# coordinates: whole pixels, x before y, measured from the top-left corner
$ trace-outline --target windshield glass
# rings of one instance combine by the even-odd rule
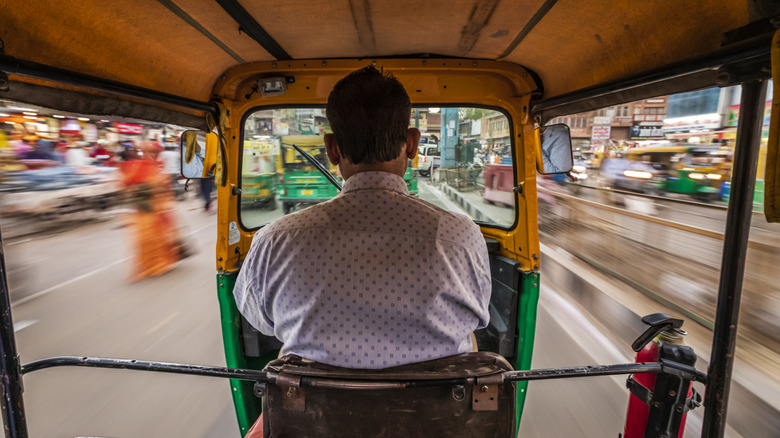
[[[413,109],[409,125],[421,130],[420,153],[416,159],[410,161],[404,178],[409,194],[444,209],[468,216],[474,220],[505,227],[514,223],[515,216],[513,187],[514,179],[510,124],[503,112],[479,108],[433,108],[422,107]],[[304,108],[262,109],[250,113],[244,122],[241,170],[241,191],[240,214],[242,225],[248,229],[257,228],[285,215],[334,198],[339,192],[317,168],[292,146],[298,146],[325,167],[340,182],[339,168],[329,162],[325,150],[324,135],[331,132],[324,108]]]

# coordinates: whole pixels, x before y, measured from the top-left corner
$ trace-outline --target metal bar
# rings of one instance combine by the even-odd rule
[[[659,362],[654,362],[650,363],[638,363],[592,366],[585,366],[565,368],[553,368],[536,370],[507,372],[503,380],[512,381],[520,381],[543,380],[566,378],[588,377],[629,374],[654,373],[661,373],[663,370],[663,365]]]
[[[621,80],[608,82],[539,101],[533,104],[532,113],[544,112],[544,118],[581,112],[662,94],[670,94],[717,85],[716,69],[726,64],[741,63],[770,56],[770,46],[771,34],[766,39],[738,45],[721,50],[710,56],[698,59],[685,61],[662,67]],[[704,73],[705,76],[695,78],[692,82],[681,82],[681,79]]]
[[[522,371],[508,371],[501,374],[504,381],[525,381],[583,377],[591,377],[627,374],[658,373],[683,374],[692,380],[704,382],[706,376],[692,367],[672,362],[633,363],[598,366],[584,366],[561,368],[556,368]],[[300,386],[324,387],[345,389],[408,388],[426,386],[452,385],[461,383],[466,377],[454,379],[392,379],[382,380],[372,376],[366,379],[353,378],[345,379],[334,377],[322,377],[306,376],[301,379]]]
[[[765,98],[766,89],[764,80],[743,82],[732,181],[732,189],[727,217],[716,315],[706,393],[702,437],[713,438],[722,438],[725,432],[729,392],[734,358],[740,302],[748,240],[751,222],[751,214]]]
[[[545,2],[530,19],[516,37],[499,57],[499,58],[504,58],[510,55],[522,41],[535,27],[551,9],[558,0],[546,0]]]
[[[22,365],[20,373],[24,374],[49,368],[65,366],[75,366],[120,369],[171,373],[236,379],[259,382],[272,382],[267,372],[263,371],[185,364],[121,359],[90,357],[62,356],[43,359]]]
[[[28,436],[23,398],[23,388],[20,367],[20,360],[16,349],[14,328],[11,312],[10,293],[7,281],[7,274],[1,233],[0,236],[0,290],[0,343],[0,372],[2,372],[2,397],[0,401],[0,407],[2,411],[2,420],[5,427],[5,438],[24,438]]]
[[[184,108],[217,114],[218,108],[213,104],[157,91],[145,88],[109,80],[93,76],[53,67],[0,54],[0,72],[30,77],[112,93],[135,97],[152,101],[173,105]]]
[[[243,8],[237,0],[217,0],[217,3],[231,16],[235,22],[239,24],[239,30],[243,31],[262,46],[267,51],[278,60],[291,60],[292,58],[262,27],[253,17],[252,15]]]
[[[78,114],[101,116],[115,116],[168,123],[182,126],[193,127],[208,131],[208,126],[202,114],[194,114],[190,111],[183,111],[179,108],[160,105],[154,102],[129,100],[124,96],[116,94],[108,95],[97,95],[86,89],[80,90],[56,88],[54,84],[44,85],[15,81],[9,91],[3,92],[2,97],[7,99]]]
[[[188,14],[171,0],[157,0],[160,3],[208,38],[234,59],[240,63],[246,63],[246,61],[236,53],[228,46],[211,33],[196,20],[192,16]]]
[[[223,378],[229,378],[259,382],[274,383],[276,374],[264,371],[185,364],[109,358],[65,356],[43,359],[22,365],[20,373],[24,374],[50,368],[68,366],[120,369],[194,375]],[[511,371],[504,373],[504,380],[515,381],[546,380],[550,379],[648,373],[660,373],[670,369],[691,372],[688,368],[683,369],[672,363],[651,362],[653,363],[635,363],[598,366],[584,366],[523,371]],[[301,382],[311,386],[328,386],[330,382],[338,382],[339,387],[349,384],[364,387],[364,382],[378,382],[375,375],[369,380],[307,377]],[[406,382],[405,386],[444,385],[450,384],[455,380],[449,379],[417,379],[413,380],[397,379],[388,379],[380,384]],[[696,380],[703,380],[703,374]]]

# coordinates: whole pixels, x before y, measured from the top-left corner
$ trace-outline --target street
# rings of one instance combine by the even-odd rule
[[[216,293],[213,254],[216,237],[216,215],[205,215],[194,200],[180,204],[178,213],[195,254],[165,276],[128,284],[129,253],[127,229],[121,227],[124,217],[88,225],[59,234],[30,237],[6,243],[12,289],[18,281],[20,288],[12,296],[17,345],[23,363],[55,355],[97,356],[191,363],[224,366]],[[238,436],[227,382],[217,379],[161,374],[78,368],[60,368],[31,374],[24,379],[26,408],[30,434],[34,437],[67,436],[145,437],[184,436]]]
[[[216,215],[204,212],[195,198],[177,204],[181,231],[195,253],[166,275],[132,284],[127,281],[131,254],[122,213],[60,233],[22,237],[5,242],[9,267],[17,345],[23,363],[56,355],[99,356],[224,366],[215,282],[214,249],[216,238]],[[76,368],[57,368],[29,374],[24,381],[28,425],[31,437],[235,437],[239,436],[227,381],[218,379],[129,371]],[[531,383],[520,431],[522,437],[570,437],[615,436],[621,432],[628,398],[622,376]],[[631,361],[630,349],[604,333],[585,312],[551,287],[543,285],[539,308],[533,368],[614,363]],[[420,179],[420,197],[450,210],[459,208],[438,189]]]

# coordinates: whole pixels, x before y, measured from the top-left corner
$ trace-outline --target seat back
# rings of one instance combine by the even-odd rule
[[[502,373],[513,368],[502,356],[489,352],[475,352],[381,370],[358,370],[329,366],[302,359],[296,356],[287,356],[269,363],[266,369],[277,374],[276,384],[268,384],[263,390],[263,415],[264,437],[443,437],[447,436],[482,437],[512,437],[515,432],[516,389],[514,382],[503,382]]]

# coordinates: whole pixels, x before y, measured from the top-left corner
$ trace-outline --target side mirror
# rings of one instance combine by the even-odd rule
[[[569,128],[566,124],[554,124],[542,128],[541,133],[541,141],[538,142],[537,159],[537,170],[542,174],[549,175],[547,174],[565,173],[571,171],[573,166],[572,143]],[[537,133],[541,130],[537,128]]]
[[[200,179],[210,177],[214,175],[214,169],[217,160],[218,140],[217,134],[211,132],[207,133],[203,131],[191,130],[187,130],[182,133],[181,138],[181,173],[183,177],[190,179]]]

